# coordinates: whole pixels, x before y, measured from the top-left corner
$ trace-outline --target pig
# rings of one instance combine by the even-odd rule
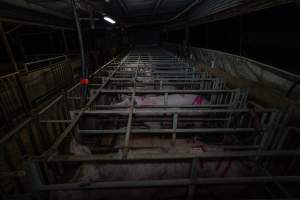
[[[69,182],[74,183],[79,183],[83,185],[88,185],[89,183],[106,181],[145,180],[176,179],[185,178],[190,176],[190,168],[191,164],[186,162],[176,162],[172,163],[138,163],[124,164],[120,163],[116,164],[82,164]],[[163,199],[169,195],[169,190],[165,191],[160,188],[144,189],[131,189],[126,191],[118,190],[98,190],[85,192],[79,191],[52,192],[51,197],[52,200],[56,199],[58,200],[68,198],[68,200],[87,199],[142,199]],[[130,150],[133,151],[141,151],[145,153],[146,149],[139,149],[138,147],[155,147],[159,146],[160,147],[151,151],[156,153],[163,152],[191,152],[195,153],[210,152],[216,152],[223,151],[223,149],[216,146],[210,146],[202,142],[196,137],[188,139],[176,139],[176,148],[170,147],[169,140],[154,137],[152,138],[139,138],[131,141],[131,146],[138,150]],[[196,164],[197,177],[227,177],[244,176],[252,170],[247,166],[242,163],[242,162],[230,160],[223,160],[213,161],[199,160]],[[92,155],[91,150],[86,146],[79,144],[74,140],[70,143],[70,152],[76,155]],[[175,196],[185,195],[186,191],[183,189],[178,188],[171,193]],[[122,140],[118,142],[120,144]]]
[[[209,104],[207,100],[203,97],[199,95],[193,94],[174,94],[168,96],[167,103],[168,106],[178,106],[178,107],[182,106],[191,105],[205,105]],[[162,96],[135,96],[135,105],[138,106],[147,106],[164,105],[164,96],[160,95]],[[131,105],[131,102],[128,96],[124,96],[123,99],[125,99],[121,102],[112,105],[126,107]],[[159,122],[144,122],[144,124],[148,127],[152,129],[160,129],[161,127],[161,123]],[[195,127],[201,127],[202,123],[200,122],[194,122],[191,124]]]
[[[168,95],[167,104],[169,106],[178,106],[178,107],[186,105],[207,105],[208,101],[203,97],[199,95],[193,94],[171,94],[173,95]],[[162,95],[158,96],[135,96],[135,104],[138,106],[147,106],[164,105],[164,98],[166,98]],[[126,96],[124,96],[123,101],[115,104],[113,105],[120,106],[129,106],[130,104],[130,99]]]

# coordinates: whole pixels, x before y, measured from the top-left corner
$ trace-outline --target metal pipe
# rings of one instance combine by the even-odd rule
[[[73,13],[75,20],[78,35],[78,39],[80,47],[81,66],[81,73],[80,75],[82,80],[87,78],[88,75],[85,73],[87,73],[85,59],[85,54],[83,40],[82,36],[81,27],[79,19],[77,12],[77,10],[75,0],[71,0],[72,4]],[[87,90],[87,85],[85,84],[81,84],[81,90],[82,102],[86,102]]]
[[[186,186],[194,184],[195,185],[227,185],[242,184],[273,183],[274,181],[281,182],[287,182],[296,183],[300,182],[300,176],[273,176],[271,177],[266,176],[262,177],[246,177],[214,178],[199,178],[187,179],[153,180],[126,181],[95,182],[84,185],[81,183],[72,183],[58,184],[40,185],[39,190],[43,191],[60,190],[58,191],[71,190],[80,190],[102,189],[125,188],[134,188],[157,187],[171,187]]]
[[[18,72],[19,71],[18,66],[17,64],[11,48],[8,40],[6,36],[6,34],[4,30],[2,22],[0,20],[0,36],[5,47],[7,53],[14,67],[16,72]]]
[[[143,163],[146,162],[166,162],[182,160],[190,160],[196,158],[204,160],[230,159],[242,159],[250,157],[260,157],[275,158],[290,157],[292,158],[300,156],[300,150],[279,150],[281,151],[273,150],[259,150],[261,151],[253,150],[248,151],[242,150],[238,151],[231,151],[199,152],[168,152],[154,153],[146,152],[148,153],[139,152],[135,152],[129,151],[125,161],[122,156],[122,155],[117,153],[99,154],[94,154],[87,156],[61,155],[55,155],[48,160],[48,162],[64,162],[68,163],[77,162],[97,162],[112,163],[119,164],[120,161],[125,163],[130,162],[134,162],[139,161]],[[45,160],[41,157],[32,157],[32,161],[38,162]]]
[[[169,133],[186,134],[191,133],[195,134],[208,133],[212,134],[212,133],[216,134],[225,133],[244,133],[255,132],[258,130],[254,128],[202,128],[184,129],[180,129],[176,128],[178,129],[132,129],[131,128],[130,133],[135,134],[171,134]],[[107,130],[84,130],[80,129],[82,130],[78,130],[79,133],[85,136],[109,134],[125,134],[126,130],[121,129]]]

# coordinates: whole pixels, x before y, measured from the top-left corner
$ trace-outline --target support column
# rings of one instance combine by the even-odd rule
[[[66,54],[69,55],[69,49],[66,37],[65,32],[65,31],[63,28],[61,31],[64,45],[64,49]]]
[[[239,26],[240,30],[239,29],[240,33],[239,35],[240,37],[239,40],[240,38],[239,45],[239,55],[242,56],[243,52],[243,16],[240,16],[239,22],[240,28]]]
[[[169,40],[169,30],[167,25],[166,27],[166,42],[170,41]]]
[[[26,62],[27,58],[24,46],[23,39],[22,41],[22,36],[21,36],[19,31],[17,29],[16,34],[16,35],[20,51],[22,55],[24,62]]]
[[[78,35],[78,39],[80,48],[81,66],[80,78],[81,88],[81,104],[84,106],[87,100],[88,90],[87,92],[88,84],[88,76],[86,68],[85,53],[83,41],[81,26],[79,19],[78,12],[77,14],[77,9],[75,0],[71,0],[72,4],[73,15],[74,15],[77,31]]]
[[[189,45],[189,31],[190,33],[189,28],[190,30],[189,25],[189,19],[187,15],[187,17],[185,27],[185,42],[188,47]]]
[[[4,45],[8,55],[14,67],[16,72],[20,71],[18,70],[18,66],[17,64],[11,48],[9,44],[8,39],[7,39],[5,31],[4,31],[2,22],[0,22],[0,36],[2,41]]]

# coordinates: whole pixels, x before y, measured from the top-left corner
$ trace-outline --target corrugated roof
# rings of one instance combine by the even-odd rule
[[[177,15],[184,10],[192,5],[191,14],[192,19],[198,18],[196,19],[202,18],[242,5],[252,4],[254,3],[262,7],[267,7],[272,4],[277,4],[281,2],[289,2],[291,1],[277,0],[266,0],[262,1],[246,0],[83,0],[81,4],[87,4],[92,7],[100,13],[105,13],[113,17],[126,24],[135,23],[150,23],[158,21],[165,22]],[[9,4],[14,4],[31,5],[31,7],[38,6],[63,15],[68,15],[72,19],[72,12],[69,0],[14,0],[16,1],[8,0],[0,0],[0,2],[12,2]]]

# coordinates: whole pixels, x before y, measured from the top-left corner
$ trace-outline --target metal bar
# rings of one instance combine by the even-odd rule
[[[197,163],[199,162],[198,159],[193,159],[192,162],[191,166],[190,179],[194,181],[197,180]],[[195,184],[190,184],[188,188],[187,200],[193,200],[194,198],[194,197],[196,186]]]
[[[64,55],[60,56],[58,56],[44,59],[36,60],[37,61],[28,62],[24,63],[24,65],[28,65],[26,66],[33,64],[41,63],[46,62],[51,62],[51,61],[63,58],[66,59],[66,56]]]
[[[39,115],[41,115],[48,111],[50,109],[54,106],[60,101],[63,99],[63,95],[61,95],[59,96],[45,107],[39,112]]]
[[[198,4],[204,0],[195,0],[190,4],[183,10],[175,16],[165,22],[168,23],[175,20],[176,19],[184,14],[188,12]]]
[[[133,152],[129,152],[125,161],[120,154],[115,153],[105,154],[95,154],[87,156],[61,155],[55,155],[48,160],[48,162],[101,162],[111,162],[120,161],[129,162],[133,161],[134,162],[138,161],[143,162],[149,161],[150,162],[172,161],[183,160],[190,160],[196,158],[205,160],[228,159],[241,159],[251,157],[261,157],[276,158],[289,157],[294,158],[300,156],[300,150],[284,150],[276,151],[278,150],[260,151],[252,150],[248,151],[239,151],[207,152],[201,152],[197,153],[193,152],[174,152],[164,153],[166,152],[158,153],[151,153],[149,152],[145,153]],[[32,161],[43,161],[43,157],[32,157]]]
[[[174,130],[172,134],[172,136],[171,145],[174,146],[176,145],[176,132],[178,120],[178,115],[179,114],[175,113],[173,115],[173,130]]]
[[[6,36],[6,34],[4,30],[2,22],[0,20],[0,36],[5,47],[7,53],[14,67],[16,72],[18,72],[19,71],[17,63],[14,56],[8,40]]]
[[[82,79],[86,79],[88,75],[87,72],[85,60],[85,53],[83,41],[82,35],[81,26],[78,15],[75,0],[71,0],[73,13],[75,20],[77,30],[78,38],[80,49],[80,54],[81,60],[80,58],[81,63],[80,78]],[[87,85],[81,85],[81,89],[82,99],[81,101],[84,103],[86,101],[87,93]]]
[[[64,44],[64,49],[67,55],[69,55],[69,47],[67,39],[66,34],[64,29],[61,30],[62,37]]]
[[[122,8],[125,14],[128,14],[128,10],[127,6],[123,0],[118,0],[118,1]]]
[[[27,125],[32,121],[32,120],[31,116],[30,118],[28,118],[21,123],[10,132],[6,134],[5,135],[5,136],[0,139],[0,144],[3,145],[19,133],[21,129]]]
[[[207,133],[216,133],[214,134],[221,133],[246,133],[257,132],[257,128],[202,128],[184,129],[180,129],[174,129],[131,129],[131,133],[136,134],[158,134],[183,133],[192,133],[196,134]],[[126,133],[126,130],[122,129],[104,130],[99,130],[95,129],[97,130],[79,130],[79,133],[83,135],[93,135],[112,134],[122,134]]]
[[[149,107],[147,108],[134,108],[133,113],[136,114],[141,114],[145,115],[150,114],[170,114],[174,113],[183,114],[199,114],[218,113],[249,113],[252,111],[249,109],[196,109],[172,108],[174,107],[166,108],[167,107],[161,108]],[[124,114],[128,113],[128,109],[124,109],[118,108],[119,109],[105,110],[88,110],[84,111],[84,114],[90,114],[88,115],[97,114],[104,114],[117,113]],[[274,112],[274,109],[266,109],[262,110],[256,112],[258,113],[269,113]]]
[[[41,120],[38,122],[43,123],[70,123],[73,121],[71,120]]]
[[[125,144],[125,149],[123,155],[124,158],[128,157],[127,156],[129,143],[131,130],[132,125],[133,113],[134,106],[135,102],[136,86],[136,82],[138,70],[139,70],[140,62],[140,56],[138,60],[138,65],[135,71],[134,81],[134,85],[131,97],[131,102],[129,110],[128,122],[126,130],[125,139],[124,146]]]
[[[98,182],[91,183],[84,185],[80,183],[53,184],[47,185],[41,185],[39,189],[42,191],[61,190],[79,190],[102,189],[123,188],[133,188],[156,187],[162,187],[183,186],[187,186],[192,184],[197,185],[221,185],[248,184],[267,183],[271,183],[275,181],[280,182],[296,182],[294,183],[300,182],[300,176],[275,176],[271,177],[265,176],[267,177],[242,177],[220,178],[207,178],[185,179],[161,180],[154,180],[132,181]]]
[[[162,0],[157,0],[154,8],[153,13],[155,15],[157,13],[158,9],[162,3],[164,1]]]
[[[195,94],[205,93],[203,94],[210,93],[232,93],[239,92],[238,88],[237,90],[164,90],[166,89],[158,90],[145,90],[137,89],[136,91],[137,95],[139,93],[145,93],[152,94],[150,93],[157,94],[162,94],[166,93],[177,94],[190,94],[197,93]],[[101,93],[129,93],[132,91],[128,90],[117,90],[119,89],[111,90],[107,89],[103,89],[102,88]]]

